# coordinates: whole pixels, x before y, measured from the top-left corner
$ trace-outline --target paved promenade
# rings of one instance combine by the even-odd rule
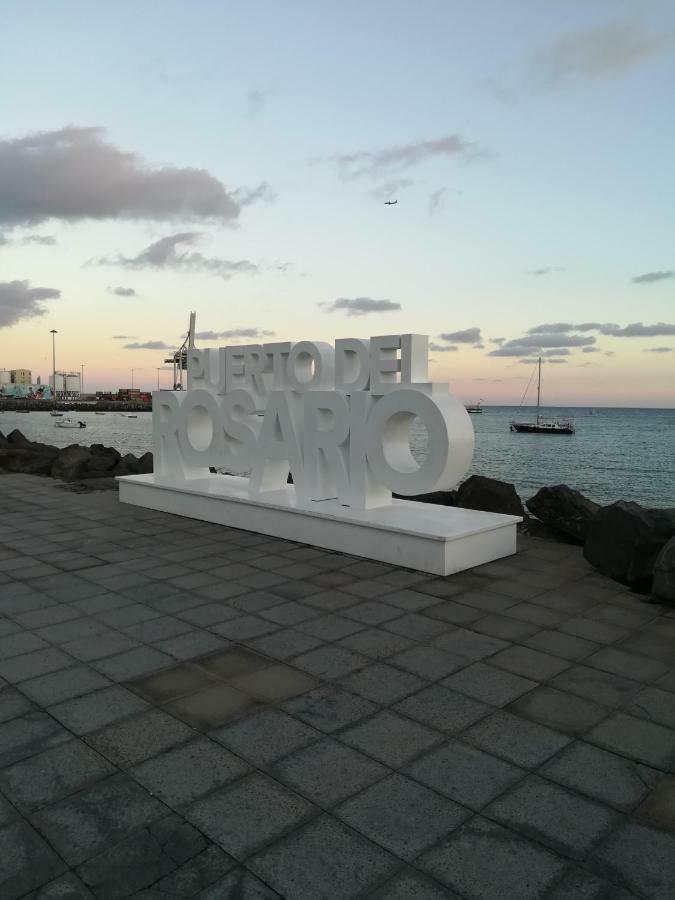
[[[213,525],[120,505],[115,493],[75,494],[46,478],[0,475],[0,898],[81,898],[307,900],[342,898],[503,900],[675,898],[675,608],[650,603],[591,571],[577,548],[524,538],[517,556],[445,579]]]

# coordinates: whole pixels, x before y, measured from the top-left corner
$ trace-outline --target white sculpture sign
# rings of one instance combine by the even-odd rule
[[[449,394],[447,386],[427,381],[427,336],[408,334],[337,340],[334,347],[324,342],[271,343],[208,349],[187,348],[188,391],[160,391],[153,395],[154,473],[119,478],[120,501],[442,575],[484,563],[515,552],[517,518],[392,498],[392,493],[409,496],[455,487],[468,471],[474,448],[473,427],[464,406]],[[418,462],[410,451],[410,428],[416,419],[427,429],[428,445]]]
[[[371,337],[369,341],[351,338],[336,340],[334,347],[324,342],[271,343],[187,351],[188,391],[157,393],[153,398],[154,483],[185,483],[204,478],[210,466],[240,475],[248,472],[248,495],[259,500],[286,489],[289,472],[294,486],[295,506],[310,509],[318,502],[335,499],[343,506],[365,510],[392,504],[392,492],[408,496],[455,487],[469,469],[474,447],[473,427],[464,406],[449,394],[447,385],[428,383],[428,337],[408,334]],[[425,458],[419,464],[410,452],[409,427],[417,417],[429,433]]]

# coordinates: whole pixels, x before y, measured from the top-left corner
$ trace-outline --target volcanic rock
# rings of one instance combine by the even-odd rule
[[[668,600],[675,601],[675,536],[664,545],[657,558],[654,567],[654,576],[652,592],[656,597]]]
[[[582,543],[585,541],[589,527],[601,507],[578,492],[563,484],[547,487],[543,487],[530,499],[526,503],[528,510],[540,521],[550,527]]]
[[[87,465],[91,458],[90,448],[74,444],[67,447],[61,450],[54,461],[51,471],[52,477],[58,478],[65,481],[74,481],[82,478],[87,470]]]
[[[478,475],[473,475],[458,488],[456,505],[463,508],[525,517],[526,514],[521,500],[512,484]]]
[[[585,558],[602,573],[642,593],[648,593],[652,586],[656,560],[665,544],[675,535],[675,508],[665,509],[647,509],[634,502],[619,501],[599,510],[589,526],[583,552]]]

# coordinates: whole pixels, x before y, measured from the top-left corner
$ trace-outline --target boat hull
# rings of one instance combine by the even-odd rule
[[[570,425],[563,425],[549,426],[526,423],[512,423],[510,427],[512,432],[521,433],[544,434],[557,434],[571,435],[575,434],[575,429]]]

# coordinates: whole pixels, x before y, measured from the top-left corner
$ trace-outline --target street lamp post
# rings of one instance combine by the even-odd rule
[[[157,389],[159,392],[160,388],[160,375],[161,367],[157,367],[156,372],[157,370]]]
[[[80,390],[80,394],[81,398],[84,393],[84,364],[81,364],[81,375]]]
[[[56,382],[56,375],[55,352],[55,336],[58,332],[53,328],[50,333],[52,334],[53,363],[53,401],[55,402],[57,397]]]

